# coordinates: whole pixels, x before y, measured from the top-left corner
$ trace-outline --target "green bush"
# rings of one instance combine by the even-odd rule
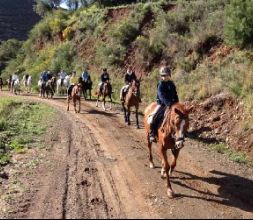
[[[51,65],[49,69],[56,73],[63,69],[68,72],[74,71],[73,70],[73,66],[75,58],[76,52],[75,46],[73,44],[69,42],[66,42],[61,45],[60,46],[55,53],[51,62]]]
[[[243,47],[247,46],[251,46],[253,45],[252,41],[253,35],[253,0],[232,0],[230,4],[226,7],[226,12],[225,10],[226,15],[225,28],[225,39],[227,43]]]

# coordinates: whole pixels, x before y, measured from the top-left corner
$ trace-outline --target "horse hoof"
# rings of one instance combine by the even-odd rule
[[[171,199],[175,198],[174,197],[174,194],[172,190],[168,189],[167,192],[168,197]]]
[[[163,179],[163,180],[167,178],[166,175],[161,175],[161,179]]]
[[[140,126],[137,126],[137,129],[140,129]]]
[[[154,164],[152,163],[150,163],[150,169],[154,169]]]

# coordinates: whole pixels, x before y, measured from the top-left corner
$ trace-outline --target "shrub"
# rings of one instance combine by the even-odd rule
[[[243,47],[248,46],[252,46],[253,30],[253,0],[232,0],[230,4],[226,7],[226,12],[225,10],[226,15],[225,28],[225,39],[227,43]]]
[[[73,65],[76,53],[76,49],[75,49],[74,45],[69,42],[64,42],[66,43],[61,44],[59,48],[56,51],[52,58],[50,68],[53,72],[58,72],[62,69],[69,72],[73,71]]]

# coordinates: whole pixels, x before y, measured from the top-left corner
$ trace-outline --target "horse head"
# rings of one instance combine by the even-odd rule
[[[132,81],[130,85],[130,89],[133,95],[134,94],[136,97],[140,91],[140,89],[141,81],[139,80],[136,80]]]
[[[178,150],[183,148],[184,146],[185,139],[185,135],[189,127],[189,115],[193,108],[194,107],[187,107],[182,104],[178,103],[175,103],[171,108],[167,108],[165,115],[165,119],[163,125],[165,134],[169,135],[173,136],[172,137],[175,141],[175,146]]]

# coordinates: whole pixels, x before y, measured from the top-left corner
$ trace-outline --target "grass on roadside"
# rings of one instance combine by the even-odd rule
[[[219,144],[215,144],[211,145],[211,149],[212,149],[221,154],[227,155],[231,161],[241,164],[250,165],[252,165],[252,163],[248,158],[245,152],[240,152],[233,150],[225,143],[217,143]]]
[[[37,136],[44,134],[47,128],[47,125],[53,117],[54,111],[53,109],[45,105],[37,103],[31,102],[22,102],[14,99],[6,98],[1,98],[0,103],[0,166],[3,166],[7,164],[11,161],[11,156],[12,152],[21,153],[25,153],[28,147],[36,147],[36,143]]]

